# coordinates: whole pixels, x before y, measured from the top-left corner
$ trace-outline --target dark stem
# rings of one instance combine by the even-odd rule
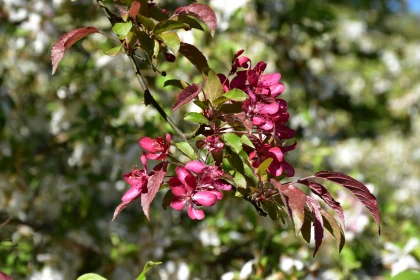
[[[187,138],[185,134],[181,131],[169,117],[165,112],[161,106],[159,105],[150,92],[147,85],[146,81],[142,75],[140,69],[138,61],[134,58],[135,54],[129,51],[128,55],[136,72],[137,78],[141,87],[144,92],[144,98],[146,106],[150,104],[156,109],[163,118],[181,138],[187,143]],[[114,24],[119,18],[109,10],[105,5],[102,0],[97,0],[97,3],[104,12],[108,18],[111,24]]]

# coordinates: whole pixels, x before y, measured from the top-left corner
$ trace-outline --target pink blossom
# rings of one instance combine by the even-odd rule
[[[144,137],[140,138],[139,143],[140,146],[146,151],[147,151],[146,156],[149,159],[158,160],[162,160],[166,158],[169,153],[171,136],[170,134],[166,134],[166,139],[159,137],[155,139],[148,137]]]
[[[132,172],[124,174],[123,178],[127,183],[131,185],[131,188],[126,192],[122,198],[122,201],[125,202],[132,201],[140,197],[141,193],[147,190],[147,185],[148,177],[146,163],[146,158],[144,155],[140,157],[144,168],[143,170],[139,169],[136,169],[132,170]]]
[[[186,205],[188,208],[188,214],[191,219],[195,219],[200,220],[204,218],[204,211],[200,209],[194,209],[193,204],[200,206],[212,206],[216,203],[217,199],[217,195],[213,192],[202,190],[197,189],[197,182],[196,177],[189,172],[185,167],[179,166],[175,170],[177,177],[170,178],[169,183],[170,189],[174,197],[171,201],[170,206],[174,209],[178,211],[182,210]]]
[[[232,186],[224,181],[225,180],[220,179],[224,172],[220,167],[216,166],[207,166],[203,163],[197,160],[195,160],[186,164],[185,168],[197,174],[199,184],[198,184],[201,189],[206,188],[206,190],[211,191],[217,196],[218,200],[220,200],[223,198],[223,194],[219,190],[227,191],[231,190]]]

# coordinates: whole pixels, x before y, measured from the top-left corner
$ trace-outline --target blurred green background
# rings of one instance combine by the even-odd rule
[[[164,135],[170,129],[153,109],[144,107],[140,89],[129,61],[122,55],[116,58],[107,57],[103,52],[114,44],[97,33],[72,46],[55,75],[51,77],[50,48],[62,34],[76,28],[92,25],[111,34],[109,23],[92,0],[1,0],[0,7],[0,270],[18,279],[74,279],[83,273],[94,272],[111,279],[134,279],[148,260],[163,261],[162,265],[152,269],[148,275],[152,279],[386,279],[406,269],[420,269],[420,79],[420,1],[414,0],[294,0],[214,0],[207,2],[217,11],[219,26],[214,39],[198,31],[180,34],[184,41],[196,44],[208,58],[211,66],[218,72],[227,72],[233,53],[241,48],[255,63],[262,59],[268,63],[267,72],[280,72],[287,89],[282,96],[289,104],[291,117],[290,126],[297,130],[298,149],[289,154],[289,160],[296,168],[296,177],[302,177],[324,169],[344,172],[365,183],[378,199],[382,222],[382,235],[378,236],[374,221],[360,203],[349,193],[332,187],[345,210],[347,243],[340,255],[334,239],[328,233],[317,256],[312,258],[314,243],[307,244],[301,236],[296,237],[290,225],[259,216],[250,204],[229,194],[226,199],[211,209],[203,222],[191,221],[184,212],[161,209],[161,195],[152,204],[151,222],[147,222],[138,203],[127,208],[111,223],[112,214],[127,186],[121,175],[140,163],[139,137],[146,135],[153,137]],[[144,72],[157,99],[168,111],[179,90],[163,88],[164,78],[145,68]],[[161,62],[160,68],[168,73],[168,77],[200,82],[199,73],[180,56],[174,63]],[[172,12],[177,6],[189,4],[189,1],[155,1]],[[192,130],[191,123],[182,122],[182,110],[174,117],[186,131]]]

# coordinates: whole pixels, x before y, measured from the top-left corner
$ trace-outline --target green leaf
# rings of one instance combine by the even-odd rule
[[[273,221],[278,219],[279,215],[279,210],[277,206],[273,204],[268,201],[263,203],[262,204],[262,208],[267,212],[269,216]]]
[[[156,262],[148,261],[140,275],[138,276],[137,280],[146,280],[146,273],[154,266],[162,264],[162,262]]]
[[[176,33],[172,32],[168,32],[160,34],[160,37],[165,44],[168,48],[168,49],[172,51],[175,56],[178,52],[180,47],[180,41],[179,37]]]
[[[231,147],[234,152],[238,154],[242,149],[242,145],[241,138],[237,135],[233,133],[226,133],[228,134],[224,134],[224,140],[227,145]]]
[[[152,18],[160,22],[161,21],[167,20],[170,17],[159,8],[155,7],[149,7],[149,14],[150,18]],[[147,4],[146,5],[147,7]]]
[[[241,101],[241,102],[245,100],[250,97],[245,93],[245,92],[239,89],[235,88],[231,90],[223,95],[225,97],[231,100],[236,101]]]
[[[411,270],[407,270],[398,274],[392,278],[390,279],[393,280],[416,280],[420,279],[420,273],[419,271]]]
[[[313,220],[311,213],[310,215],[309,211],[305,211],[304,221],[301,229],[301,233],[304,239],[307,243],[310,243],[311,238],[311,234],[312,218]]]
[[[203,115],[200,113],[194,112],[190,112],[185,115],[184,120],[197,123],[204,124],[209,124],[209,120]]]
[[[166,80],[164,83],[164,87],[169,86],[173,86],[178,88],[183,89],[189,86],[190,85],[186,82],[182,80],[174,79],[170,79],[172,80]]]
[[[183,55],[196,67],[198,71],[202,72],[204,69],[208,67],[208,63],[206,57],[202,54],[200,50],[198,50],[195,46],[182,42],[180,46],[179,52]]]
[[[205,83],[204,91],[206,96],[210,101],[213,105],[213,102],[223,95],[223,88],[221,83],[217,75],[212,69],[208,68],[203,71]]]
[[[147,30],[151,31],[155,27],[155,23],[150,19],[144,16],[140,15],[138,15],[137,18],[138,22],[142,24]]]
[[[171,201],[174,196],[171,191],[172,190],[168,190],[165,195],[162,201],[162,206],[164,210],[166,210],[168,206],[169,206]]]
[[[157,67],[158,61],[158,56],[160,48],[160,45],[158,41],[156,40],[154,40],[154,46],[152,58],[152,63],[153,67]]]
[[[140,46],[146,53],[150,62],[151,64],[152,62],[152,58],[154,53],[155,47],[155,42],[154,40],[150,38],[148,34],[142,31],[136,31],[136,36],[139,42],[140,42]]]
[[[109,49],[103,52],[107,55],[113,57],[117,56],[120,52],[122,48],[122,46],[123,45],[119,46]]]
[[[183,153],[187,156],[192,159],[197,159],[197,155],[196,155],[194,150],[190,144],[186,142],[178,142],[180,143],[176,143],[177,148]]]
[[[130,20],[129,22],[119,23],[114,24],[114,26],[112,28],[115,33],[121,36],[127,36],[127,35],[130,31],[132,27],[132,23]]]
[[[229,100],[229,99],[223,96],[220,97],[214,101],[213,102],[214,105],[219,105],[217,104],[223,103]]]
[[[232,104],[223,104],[219,109],[220,112],[225,113],[231,114],[238,113],[244,112],[243,111],[242,104],[240,103],[234,103]]]
[[[236,185],[240,188],[246,189],[247,187],[247,182],[244,176],[238,172],[235,172],[233,176],[234,181]]]
[[[239,155],[233,152],[230,148],[226,148],[226,149],[228,156],[227,158],[229,163],[230,164],[232,169],[239,172],[239,173],[244,174],[245,171],[243,162]]]
[[[336,219],[330,214],[326,211],[322,209],[320,211],[322,215],[324,227],[332,234],[337,241],[337,244],[339,248],[339,252],[341,251],[345,244],[345,235],[340,223],[338,223]]]
[[[188,25],[184,23],[172,20],[165,20],[161,22],[160,22],[154,27],[153,32],[155,34],[160,34],[166,31],[169,31],[179,29],[188,29],[190,28],[189,25]]]
[[[83,275],[77,278],[77,280],[105,280],[107,279],[97,274],[91,273],[86,273],[88,274],[83,274]]]
[[[264,160],[258,167],[258,171],[257,171],[260,176],[263,176],[267,170],[267,169],[272,162],[273,160],[273,158],[268,158]]]
[[[175,19],[180,22],[188,24],[191,29],[195,29],[206,32],[211,33],[211,31],[207,25],[202,21],[199,19],[198,18],[186,15],[178,15]]]
[[[253,148],[255,148],[255,147],[248,137],[248,136],[244,134],[244,135],[241,136],[241,140],[243,144],[247,145]]]
[[[203,110],[208,108],[209,107],[209,103],[206,101],[200,101],[196,100],[198,101],[194,101],[194,105],[195,104],[202,109],[203,109]]]

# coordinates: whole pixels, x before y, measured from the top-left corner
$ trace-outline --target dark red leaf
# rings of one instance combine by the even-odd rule
[[[206,57],[202,54],[200,50],[199,50],[194,46],[187,43],[185,43],[181,42],[179,52],[187,58],[198,70],[198,71],[202,72],[204,69],[209,67]]]
[[[68,49],[75,43],[84,37],[90,34],[99,32],[97,28],[93,27],[86,27],[84,28],[79,28],[69,32],[60,37],[58,41],[53,46],[51,51],[52,71],[52,75],[56,72],[58,65],[62,58],[63,58],[66,51]]]
[[[315,250],[313,256],[314,258],[322,243],[324,228],[323,222],[323,218],[321,212],[321,208],[318,202],[314,199],[308,196],[306,196],[306,200],[307,204],[311,210],[312,212],[314,226]]]
[[[378,209],[377,201],[374,195],[369,191],[367,187],[358,181],[351,177],[345,174],[337,172],[329,171],[320,171],[315,174],[316,177],[326,179],[340,185],[344,187],[350,191],[366,206],[373,217],[378,227],[379,235],[380,233],[380,217]]]
[[[129,12],[128,12],[130,17],[135,18],[137,15],[139,13],[141,4],[139,2],[135,1],[134,1],[131,6]]]
[[[342,207],[341,207],[340,203],[335,200],[324,186],[318,183],[306,180],[299,181],[299,183],[301,183],[307,186],[309,186],[313,193],[320,197],[327,205],[331,207],[338,216],[342,222],[343,226],[345,225],[345,221]]]
[[[152,172],[149,173],[149,177],[147,185],[147,193],[142,193],[141,196],[141,203],[144,213],[148,220],[150,220],[150,217],[149,212],[150,206],[161,185],[166,174],[167,168],[168,163],[166,161],[160,163],[156,166],[155,167]]]
[[[304,222],[304,208],[306,204],[306,194],[296,187],[290,184],[282,184],[278,182],[274,179],[271,179],[271,183],[278,189],[289,216],[292,221],[295,231],[296,236],[301,229]]]
[[[123,202],[117,206],[117,208],[115,209],[113,217],[111,222],[116,218],[118,214],[130,204],[133,200],[137,199],[137,196],[136,198],[129,201]]]
[[[202,86],[199,84],[193,84],[189,86],[185,88],[184,88],[178,96],[174,105],[173,104],[172,112],[179,108],[180,106],[184,105],[194,99],[202,90]]]
[[[0,280],[13,280],[12,277],[11,277],[8,275],[0,271]]]
[[[214,12],[209,6],[203,4],[197,3],[195,3],[190,5],[178,8],[179,9],[175,10],[174,15],[185,14],[193,16],[203,21],[210,29],[213,36],[217,25],[217,18]]]
[[[303,237],[307,243],[310,243],[311,235],[312,218],[312,214],[309,213],[309,211],[305,211],[305,215],[304,222],[301,229],[301,233]]]

